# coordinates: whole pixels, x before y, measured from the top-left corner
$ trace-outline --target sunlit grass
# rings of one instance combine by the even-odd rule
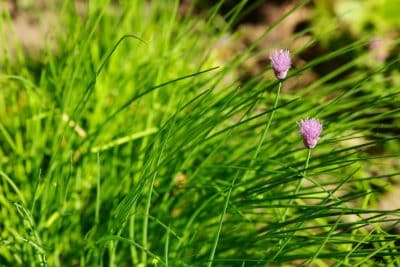
[[[49,45],[35,66],[22,51],[18,60],[4,41],[0,81],[0,266],[170,266],[253,266],[281,265],[340,266],[399,266],[398,210],[380,210],[377,205],[383,192],[391,189],[391,184],[399,181],[400,168],[389,166],[380,172],[371,171],[372,166],[385,165],[386,160],[398,159],[399,86],[388,77],[398,66],[397,58],[371,69],[360,69],[365,40],[350,44],[291,70],[287,79],[299,78],[308,70],[337,57],[352,54],[350,61],[304,88],[282,92],[274,109],[275,96],[279,81],[267,79],[272,71],[267,64],[264,71],[248,80],[239,79],[239,69],[244,62],[255,56],[255,44],[243,53],[225,61],[218,57],[218,42],[229,32],[230,26],[243,11],[241,3],[223,19],[218,13],[219,5],[199,16],[180,16],[178,1],[149,1],[135,0],[111,4],[107,1],[90,1],[87,18],[79,17],[72,1],[65,1],[59,19],[64,31],[57,34],[56,46]],[[308,151],[303,146],[297,123],[306,117],[317,117],[325,126],[319,144],[312,150],[308,165],[305,165]],[[260,138],[273,111],[275,115],[261,143]],[[13,23],[7,14],[2,14],[1,26]],[[275,29],[281,20],[265,31],[264,36]]]

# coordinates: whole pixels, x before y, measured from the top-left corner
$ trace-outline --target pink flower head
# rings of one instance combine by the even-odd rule
[[[291,66],[291,62],[290,53],[288,50],[284,50],[280,49],[282,50],[277,50],[271,53],[270,56],[271,64],[274,71],[275,75],[278,79],[283,79],[286,77],[287,73]]]
[[[385,43],[385,40],[378,37],[374,37],[376,38],[372,39],[368,47],[369,51],[377,61],[383,62],[387,59],[388,55],[388,51],[387,47]]]
[[[306,147],[309,148],[313,148],[316,146],[323,128],[322,124],[319,120],[315,119],[310,119],[300,120],[300,132],[303,138],[303,142]]]

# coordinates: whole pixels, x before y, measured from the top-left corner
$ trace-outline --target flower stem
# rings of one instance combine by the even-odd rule
[[[307,156],[304,169],[302,174],[297,183],[295,190],[294,195],[297,195],[300,190],[301,184],[302,179],[306,176],[306,170],[308,169],[310,157],[311,155],[311,148],[309,148],[307,154]],[[285,240],[281,239],[279,242],[279,247],[280,247],[277,253],[275,253],[275,254],[270,261],[274,261],[292,239],[294,235],[290,236]],[[282,218],[281,222],[284,222],[288,211],[289,207],[287,207]],[[294,199],[293,196],[290,200],[290,202],[289,206],[293,204]],[[304,221],[297,224],[297,227],[301,227],[303,225]]]
[[[310,149],[309,147],[307,156],[305,166],[303,173],[303,177],[307,176],[306,175],[306,170],[308,169],[310,157],[311,155],[311,147]]]
[[[270,116],[268,120],[265,128],[258,143],[256,151],[252,159],[249,167],[251,168],[253,165],[261,149],[263,143],[268,132],[274,116],[279,99],[281,89],[282,85],[282,81],[280,81],[278,85],[277,93],[276,94],[273,108]]]
[[[298,180],[295,188],[294,195],[294,196],[298,194],[300,190],[301,186],[301,182],[302,180],[306,175],[306,170],[308,169],[310,157],[311,155],[311,148],[309,148],[307,154],[305,165],[302,175]],[[282,221],[285,221],[289,207],[287,207],[283,215]],[[293,204],[294,198],[291,198],[289,204],[289,206]]]
[[[304,178],[306,175],[306,170],[308,169],[310,157],[311,155],[311,148],[309,148],[307,154],[306,162],[305,165],[304,170],[302,174],[302,176],[298,181],[297,186],[296,184],[295,193],[293,194],[297,195],[300,189],[301,185],[302,178]]]

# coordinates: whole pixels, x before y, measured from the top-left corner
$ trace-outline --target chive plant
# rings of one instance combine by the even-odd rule
[[[218,45],[225,37],[236,40],[232,25],[246,12],[245,1],[241,1],[225,16],[219,14],[223,0],[200,16],[193,13],[180,14],[179,0],[155,1],[90,1],[84,15],[77,11],[73,1],[61,1],[62,10],[54,10],[62,29],[40,55],[33,60],[16,42],[10,42],[8,27],[13,23],[10,14],[1,11],[0,133],[0,266],[341,266],[400,266],[398,225],[400,214],[398,208],[382,209],[379,204],[399,180],[399,87],[397,74],[398,58],[389,58],[385,63],[370,69],[359,67],[369,49],[367,40],[351,42],[295,68],[285,77],[291,62],[288,51],[279,51],[271,56],[273,70],[278,80],[268,78],[269,68],[245,80],[240,76],[240,67],[268,50],[257,47],[261,40],[309,1],[302,1],[272,25],[242,53],[223,59]],[[338,58],[349,58],[347,62],[304,87],[280,94],[281,85],[288,80],[301,79],[305,73]],[[315,119],[301,121],[300,130],[308,152],[306,156],[296,122],[309,116],[320,118],[324,123],[323,139],[318,140],[323,126]],[[319,41],[319,36],[313,36],[295,55]],[[307,30],[290,38],[296,39],[308,34]],[[277,69],[282,59],[287,69]]]

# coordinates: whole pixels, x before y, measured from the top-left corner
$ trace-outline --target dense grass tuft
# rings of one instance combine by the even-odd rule
[[[62,29],[34,60],[14,42],[2,42],[0,87],[0,266],[176,266],[353,266],[400,266],[398,225],[400,210],[382,210],[378,202],[399,180],[399,80],[393,78],[399,66],[397,57],[371,67],[361,66],[366,57],[366,40],[350,43],[291,70],[282,84],[274,79],[269,64],[258,74],[246,80],[240,76],[240,68],[259,54],[271,51],[255,51],[256,44],[232,58],[222,59],[219,44],[225,38],[235,39],[229,31],[244,10],[244,0],[223,18],[218,14],[219,4],[199,16],[179,15],[179,1],[126,1],[114,4],[109,1],[90,1],[87,14],[82,18],[72,1],[65,1],[57,16]],[[302,143],[298,123],[302,118],[319,118],[325,125],[318,145],[309,152]],[[302,88],[286,90],[290,82],[338,57],[349,58],[348,62]],[[2,41],[12,23],[10,15],[3,11],[0,26]],[[303,1],[263,33],[262,39],[307,1]],[[293,58],[319,40],[315,35],[301,50],[292,52]],[[292,38],[307,34],[307,30]]]

